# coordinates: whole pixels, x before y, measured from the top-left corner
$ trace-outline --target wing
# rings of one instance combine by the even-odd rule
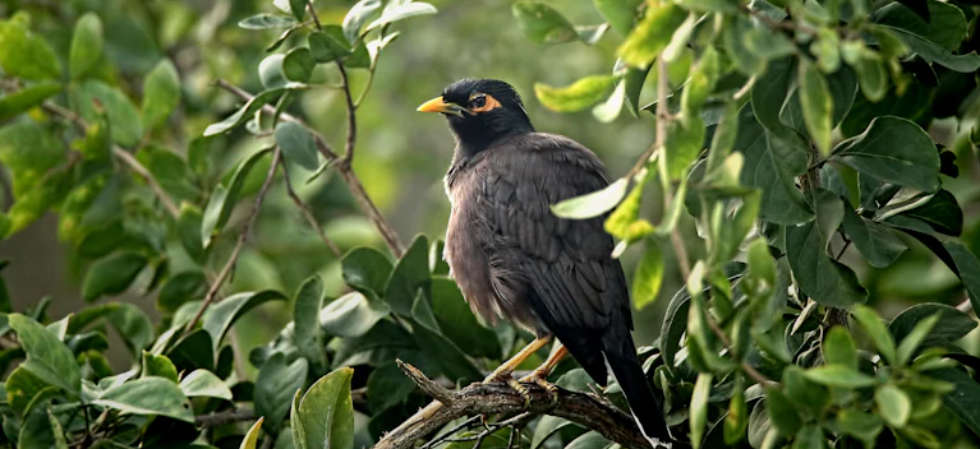
[[[575,332],[592,335],[615,324],[632,328],[625,280],[619,261],[610,257],[614,241],[603,229],[604,216],[585,220],[558,219],[550,210],[551,205],[565,199],[601,189],[608,184],[601,163],[595,155],[582,145],[561,136],[535,133],[514,138],[484,153],[493,153],[480,163],[477,212],[485,230],[483,245],[490,263],[491,281],[504,310],[514,301],[527,301],[539,320],[566,345]]]

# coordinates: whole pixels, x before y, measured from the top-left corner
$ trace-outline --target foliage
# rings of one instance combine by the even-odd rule
[[[181,4],[140,9],[153,20],[131,20],[111,6],[76,0],[48,8],[24,6],[0,22],[0,160],[6,209],[0,216],[0,235],[13,238],[51,210],[57,214],[58,234],[82,276],[80,296],[88,305],[51,320],[46,299],[16,313],[0,282],[1,444],[20,447],[254,447],[347,449],[368,446],[428,401],[395,366],[396,357],[454,384],[477,381],[532,337],[507,325],[487,329],[471,314],[441,258],[441,242],[420,235],[404,248],[367,191],[375,188],[357,163],[357,124],[383,58],[397,56],[397,30],[438,11],[429,3],[407,0],[362,0],[350,7],[299,0],[278,0],[232,17],[238,35],[267,37],[256,52],[239,55],[216,46],[199,54],[214,71],[190,74],[180,49],[208,46],[217,26],[201,18],[199,42],[189,36],[197,11]],[[655,121],[656,139],[630,170],[604,190],[553,205],[552,213],[576,219],[608,214],[606,229],[620,241],[614,256],[640,257],[631,281],[636,308],[654,304],[676,261],[685,278],[656,323],[661,336],[640,350],[675,436],[697,447],[971,447],[980,444],[976,348],[964,343],[980,303],[980,262],[964,225],[963,185],[979,142],[977,76],[977,7],[958,2],[594,0],[602,24],[578,26],[557,8],[534,0],[513,3],[513,27],[536,44],[578,45],[617,60],[609,74],[588,74],[562,88],[545,78],[533,90],[542,105],[562,113],[588,109],[600,123],[614,122],[624,109],[641,122]],[[967,300],[955,307],[937,302],[883,304],[873,277],[926,250],[960,279]],[[608,447],[612,442],[558,418],[543,415],[518,432],[505,426],[480,439],[483,446]],[[278,267],[250,248],[253,229],[296,239],[295,222],[310,228],[282,259],[331,258],[336,270]],[[334,97],[331,130],[348,128],[341,143],[320,133],[306,105],[327,91]],[[332,208],[362,215],[350,229],[375,228],[389,251],[359,245],[379,238],[338,240],[347,217],[321,213]],[[289,312],[270,340],[243,342],[274,310]],[[564,362],[555,376],[561,386],[584,390],[583,372]],[[117,297],[136,291],[156,299],[154,314]],[[192,86],[203,76],[229,93],[202,98]],[[255,95],[235,87],[241,66],[247,67]],[[352,192],[343,201],[324,197],[337,190]],[[639,154],[648,140],[628,143]],[[905,274],[922,279],[926,267]],[[313,256],[294,248],[316,246]]]

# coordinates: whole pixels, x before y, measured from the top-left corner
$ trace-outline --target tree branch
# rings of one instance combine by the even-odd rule
[[[411,365],[398,361],[399,365],[408,377],[423,391],[437,399],[381,438],[373,449],[408,449],[414,447],[416,442],[428,436],[453,420],[462,417],[497,414],[512,417],[527,413],[531,415],[546,414],[563,418],[598,432],[607,438],[631,449],[650,449],[649,443],[642,435],[631,416],[588,394],[573,392],[560,388],[553,393],[532,382],[520,384],[526,389],[527,399],[505,382],[474,383],[458,391],[450,391],[430,379]]]
[[[349,163],[353,158],[357,135],[356,116],[356,107],[353,101],[349,80],[345,67],[340,61],[337,61],[337,65],[342,81],[342,89],[344,93],[346,104],[348,122],[345,148],[344,161]]]
[[[179,209],[174,202],[156,180],[153,176],[142,164],[125,149],[115,144],[112,144],[112,153],[133,171],[142,177],[171,216],[176,219],[180,216]],[[43,109],[68,120],[72,123],[84,133],[88,127],[87,123],[83,118],[73,111],[51,102],[46,102],[41,105]]]
[[[350,160],[345,157],[352,154],[354,141],[348,135],[348,143],[349,147],[343,159],[333,150],[320,133],[313,129],[301,119],[287,113],[281,113],[280,117],[285,120],[292,121],[304,126],[313,135],[317,148],[328,161],[332,161],[344,180],[363,211],[373,223],[394,256],[401,257],[403,248],[397,234],[378,209],[365,190],[359,179],[353,171]],[[224,89],[246,101],[253,99],[253,95],[219,78],[216,82],[217,87]],[[266,105],[261,109],[270,114],[276,111],[271,105]],[[351,107],[349,101],[347,107]]]
[[[183,331],[183,335],[189,334],[200,320],[206,310],[215,299],[220,288],[231,273],[250,232],[258,216],[264,199],[271,185],[280,161],[281,149],[277,146],[273,153],[273,159],[263,183],[255,198],[255,202],[229,258],[209,288],[201,305],[192,319],[188,322]]]

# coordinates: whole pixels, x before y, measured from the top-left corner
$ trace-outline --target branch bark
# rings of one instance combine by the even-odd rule
[[[235,422],[255,420],[257,417],[254,410],[246,409],[232,409],[208,414],[195,416],[195,424],[204,427],[212,427]]]
[[[639,430],[631,416],[616,408],[606,401],[593,395],[574,392],[559,388],[553,393],[532,382],[520,384],[526,389],[527,399],[505,382],[474,383],[457,391],[449,390],[430,379],[416,368],[398,360],[399,366],[412,381],[423,391],[436,399],[399,426],[386,434],[375,444],[374,449],[408,449],[414,447],[416,442],[426,437],[457,418],[481,415],[501,415],[509,417],[525,413],[536,415],[545,414],[563,418],[600,433],[608,439],[631,449],[650,449],[649,444]]]
[[[352,136],[351,132],[356,132],[356,124],[349,130],[344,157],[339,156],[326,141],[321,134],[312,128],[303,120],[287,113],[281,113],[280,118],[298,123],[306,128],[313,135],[317,148],[328,161],[332,161],[333,165],[340,173],[363,211],[373,223],[388,247],[395,257],[401,257],[404,249],[397,234],[368,195],[356,174],[352,168],[350,159],[353,155],[353,146],[356,140],[356,136]],[[223,80],[216,80],[216,85],[246,101],[255,96]],[[353,117],[355,106],[347,99],[348,112]],[[271,114],[276,111],[271,105],[265,105],[262,110]],[[350,94],[345,92],[345,96]]]

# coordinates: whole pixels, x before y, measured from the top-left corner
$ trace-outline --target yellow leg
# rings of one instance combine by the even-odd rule
[[[530,374],[520,380],[521,382],[536,381],[536,379],[545,380],[557,365],[568,353],[567,349],[559,342],[556,342],[547,360]]]
[[[522,349],[516,354],[497,368],[486,378],[484,382],[492,382],[510,374],[522,363],[529,357],[552,340],[552,336],[546,336],[537,338]]]

